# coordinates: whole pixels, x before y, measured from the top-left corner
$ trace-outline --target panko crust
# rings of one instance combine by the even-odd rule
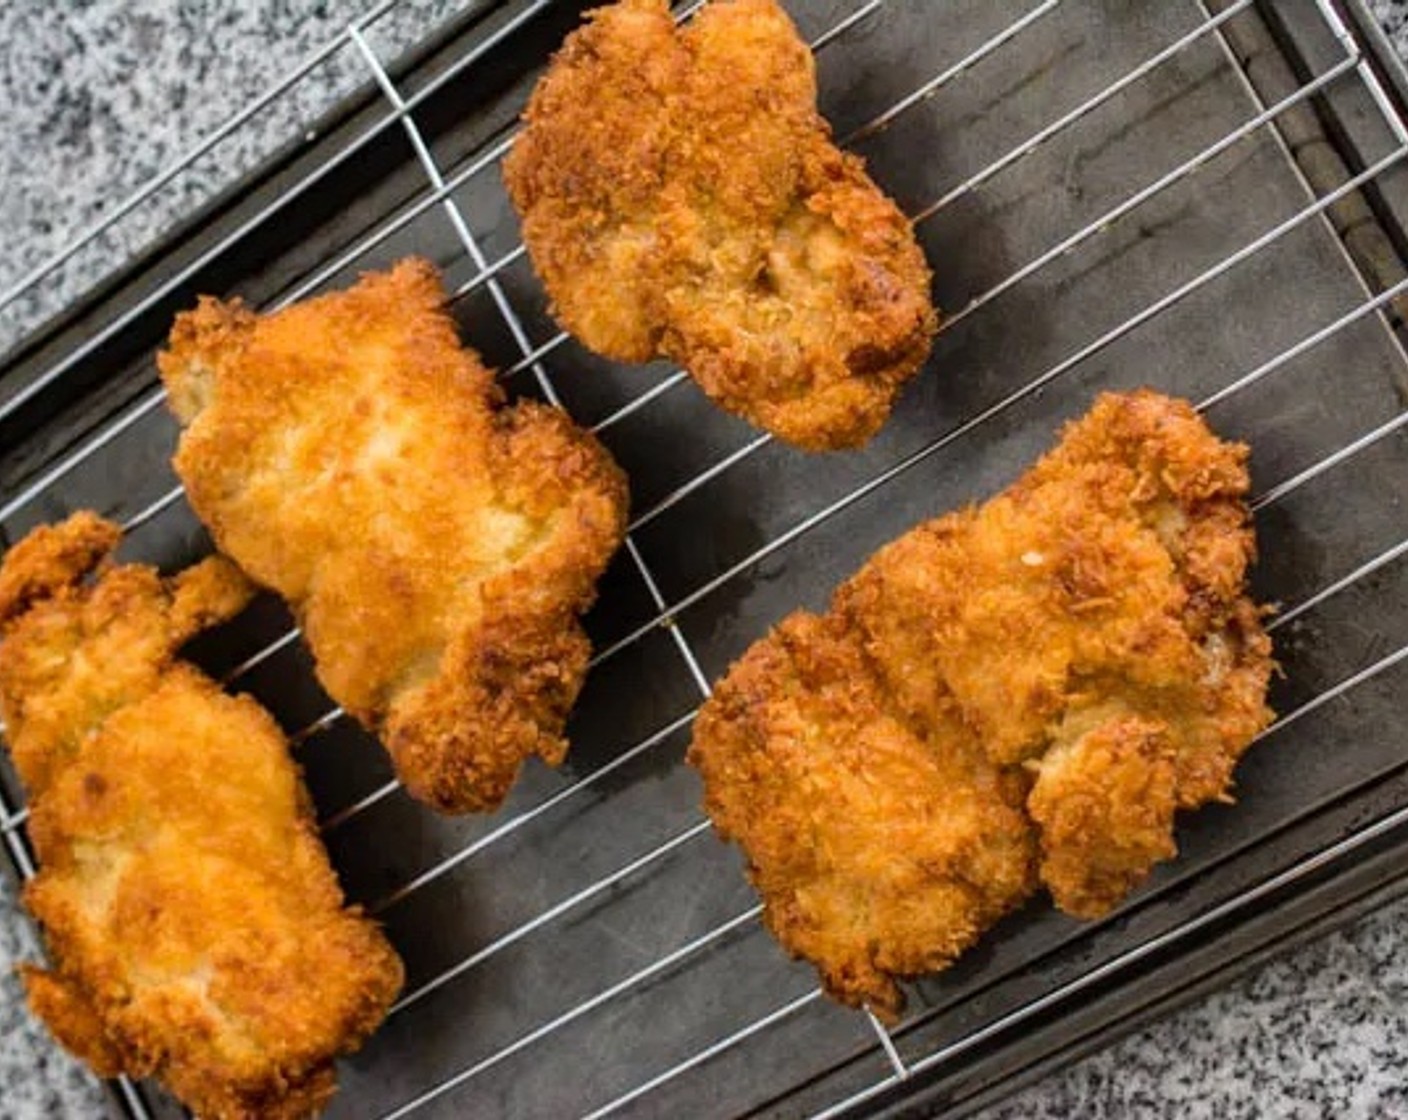
[[[367,274],[352,288],[259,317],[238,303],[207,299],[178,318],[159,362],[173,409],[185,427],[174,462],[190,500],[216,541],[252,578],[282,594],[295,610],[327,693],[385,742],[410,793],[446,813],[494,809],[506,795],[524,759],[535,754],[555,764],[565,753],[564,722],[583,681],[589,650],[578,619],[595,597],[595,582],[623,537],[628,503],[625,478],[601,445],[558,410],[530,402],[507,407],[493,376],[459,341],[434,268],[411,259],[383,274]]]
[[[798,612],[747,651],[698,715],[689,758],[705,778],[707,810],[722,837],[738,841],[747,855],[751,877],[763,898],[765,923],[788,950],[815,963],[831,995],[893,1020],[904,1003],[895,979],[945,968],[993,922],[1030,894],[1034,880],[1036,851],[1021,806],[1021,790],[990,765],[955,707],[936,727],[911,722],[882,701],[872,665],[843,616]]]
[[[690,756],[706,783],[706,806],[721,834],[742,844],[774,932],[786,948],[816,964],[830,993],[891,1015],[901,1006],[895,980],[945,965],[994,921],[1043,884],[1063,910],[1087,919],[1104,915],[1145,878],[1154,863],[1175,856],[1174,811],[1230,798],[1231,772],[1241,754],[1273,717],[1264,700],[1273,664],[1261,613],[1245,593],[1245,571],[1254,555],[1244,445],[1220,442],[1187,403],[1147,391],[1102,395],[1085,417],[1066,426],[1060,443],[1010,488],[985,504],[927,522],[882,549],[836,593],[826,615],[795,614],[750,649],[722,681],[698,718]],[[906,908],[927,890],[935,897],[916,916]],[[944,862],[924,853],[943,844],[956,854]]]
[[[716,403],[796,446],[813,451],[860,446],[882,426],[898,393],[927,359],[938,320],[930,298],[931,275],[909,221],[869,178],[859,157],[838,151],[817,108],[814,59],[775,0],[713,0],[683,28],[676,28],[665,0],[625,0],[597,10],[565,43],[529,101],[524,129],[504,163],[505,182],[522,222],[525,243],[562,324],[590,348],[615,360],[639,362],[665,356],[681,363]]]
[[[65,1046],[102,1076],[157,1077],[200,1116],[218,1120],[308,1117],[321,1109],[336,1089],[333,1058],[358,1047],[383,1018],[402,981],[401,964],[377,926],[348,908],[317,834],[308,797],[278,726],[252,699],[230,697],[175,652],[194,633],[240,611],[254,589],[228,560],[212,558],[168,580],[142,565],[103,566],[94,581],[84,581],[118,543],[119,530],[87,513],[36,531],[9,552],[0,571],[0,702],[16,767],[31,796],[30,835],[41,869],[25,888],[24,901],[44,929],[52,965],[22,967],[31,1008]]]

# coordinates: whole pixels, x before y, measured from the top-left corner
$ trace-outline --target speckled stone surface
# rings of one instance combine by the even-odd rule
[[[1106,1120],[1165,1117],[1181,1120],[1252,1120],[1256,1118],[1408,1118],[1408,901],[1400,900],[1354,925],[1284,955],[1223,990],[1038,1083],[983,1113],[982,1120],[1060,1120],[1076,1117]]]
[[[1400,57],[1408,58],[1408,3],[1403,0],[1368,0],[1368,6],[1388,34]]]
[[[7,294],[70,243],[277,84],[278,80],[318,53],[352,21],[389,8],[366,26],[366,40],[383,60],[391,60],[450,15],[486,0],[360,0],[338,3],[333,0],[74,0],[16,0],[0,6],[0,185],[0,228],[8,231],[0,250],[0,293]],[[125,258],[156,240],[176,215],[186,214],[282,145],[298,138],[330,105],[368,79],[365,63],[354,46],[344,43],[316,65],[287,93],[272,100],[193,163],[0,312],[0,353]]]
[[[9,0],[0,10],[0,223],[0,291],[4,293],[111,208],[375,4],[310,0]],[[1408,900],[1277,959],[1236,984],[1018,1094],[984,1114],[984,1120],[1040,1120],[1066,1118],[1408,1117]],[[331,101],[364,79],[360,61],[345,47],[314,69],[293,95],[277,101],[50,276],[0,315],[0,351],[82,288],[276,147],[297,137]],[[0,873],[0,1120],[85,1119],[104,1115],[106,1100],[98,1083],[58,1050],[26,1013],[13,965],[35,954],[34,934],[20,914],[14,891]],[[396,54],[432,21],[472,0],[405,0],[367,33],[383,58]],[[1408,0],[1370,3],[1402,54],[1408,57]]]
[[[7,1120],[27,1120],[31,1118],[94,1117],[103,1115],[107,1103],[101,1087],[84,1068],[53,1044],[44,1029],[28,1013],[23,1001],[22,986],[15,969],[20,962],[36,958],[37,942],[33,928],[19,916],[17,895],[7,874],[0,872],[0,1115]]]

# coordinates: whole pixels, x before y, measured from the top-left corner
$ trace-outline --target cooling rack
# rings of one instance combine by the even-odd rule
[[[1408,188],[1402,78],[1357,6],[1332,0],[794,0],[788,6],[817,52],[823,112],[916,221],[947,316],[930,365],[879,438],[862,452],[816,457],[793,452],[711,407],[678,369],[624,369],[591,356],[558,330],[528,266],[497,170],[534,77],[586,4],[515,1],[474,5],[407,59],[381,59],[367,36],[396,3],[380,4],[259,100],[262,109],[332,57],[357,61],[368,81],[317,128],[10,355],[0,373],[0,523],[8,541],[77,507],[94,507],[129,527],[124,556],[175,566],[209,550],[167,464],[175,438],[150,361],[174,314],[201,292],[238,293],[260,308],[280,307],[416,251],[444,269],[463,336],[500,370],[509,393],[551,400],[600,434],[632,476],[631,534],[587,623],[597,649],[561,771],[534,767],[494,817],[438,819],[403,796],[378,749],[318,691],[292,621],[269,600],[194,650],[215,675],[263,700],[291,732],[348,895],[377,914],[408,964],[408,986],[382,1031],[344,1067],[331,1116],[820,1116],[970,1111],[1292,943],[1378,904],[1408,887],[1408,754],[1401,708],[1408,648],[1408,361],[1400,341]],[[917,523],[1009,483],[1100,390],[1142,384],[1191,398],[1221,435],[1250,441],[1260,553],[1254,592],[1281,607],[1271,626],[1284,673],[1272,698],[1279,717],[1239,768],[1239,805],[1210,807],[1180,823],[1180,854],[1106,921],[1079,924],[1037,902],[1005,921],[951,971],[910,986],[910,1011],[895,1028],[831,1004],[768,938],[734,852],[712,837],[682,756],[695,710],[727,663],[794,606],[816,606],[879,545]],[[0,772],[0,836],[18,874],[33,874],[20,789]],[[157,1089],[119,1081],[114,1106],[137,1118],[181,1114]],[[98,226],[0,297],[9,304],[104,234]],[[165,179],[251,119],[248,107]],[[152,186],[115,206],[117,216],[144,205]]]

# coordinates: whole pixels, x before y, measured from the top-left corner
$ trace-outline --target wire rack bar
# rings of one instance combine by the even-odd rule
[[[524,826],[532,820],[585,791],[606,777],[657,746],[672,735],[690,724],[697,713],[696,708],[663,726],[630,748],[540,804],[518,815],[482,838],[459,850],[436,867],[435,878],[468,859],[499,839]],[[339,827],[403,787],[402,782],[393,779],[324,821],[320,827],[324,833]],[[409,883],[401,889],[415,889]]]
[[[123,522],[120,527],[124,535],[133,532],[153,520],[166,510],[179,502],[184,495],[184,488],[178,488],[169,491],[153,501]]]
[[[1373,68],[1364,60],[1361,69],[1361,77],[1382,118],[1400,142],[1408,144],[1408,129]],[[1329,0],[1314,0],[1317,10],[1338,41],[1348,49],[1357,49],[1358,45],[1355,36],[1344,22],[1334,3]]]
[[[513,363],[503,371],[503,377],[508,378],[532,368],[559,347],[569,341],[571,337],[567,331],[561,329],[547,340]]]
[[[665,1084],[790,1017],[820,1000],[822,996],[820,989],[814,989],[794,999],[731,1035],[717,1042],[647,1082],[584,1116],[581,1120],[597,1120],[618,1111],[635,1100],[646,1095]]]
[[[293,645],[301,636],[301,628],[295,626],[238,664],[226,674],[221,683],[227,685],[241,678],[279,652]]]
[[[1313,96],[1353,70],[1357,60],[1353,57],[1344,59],[1294,92],[1261,112],[1065,239],[972,300],[960,310],[947,317],[940,326],[941,331],[950,329],[1047,265],[1103,231],[1169,187],[1185,179],[1290,109]],[[915,217],[916,223],[925,221],[939,211],[937,202]],[[950,199],[959,196],[960,190],[943,196]]]
[[[1339,859],[1408,822],[1407,806],[1269,879],[1243,891],[1218,906],[1116,956],[1104,964],[908,1065],[910,1075],[921,1073],[1061,1003],[1089,987],[1170,946]],[[696,1052],[685,1060],[655,1076],[591,1114],[587,1120],[614,1112],[765,1030],[793,1012],[823,996],[819,988]],[[1407,659],[1408,644],[1343,680],[1275,723],[1254,740],[1260,741]],[[814,1115],[813,1120],[838,1116],[900,1082],[902,1064],[866,1089]]]
[[[457,288],[451,297],[451,303],[459,300],[475,291],[514,263],[526,257],[527,253],[526,247],[520,244],[490,264],[486,265],[480,272]],[[498,374],[501,380],[504,375]]]
[[[327,834],[360,815],[403,788],[399,779],[391,779],[384,783],[373,791],[346,806],[320,821],[319,828],[322,833]]]
[[[159,407],[165,400],[165,392],[156,392],[144,398],[128,412],[98,433],[78,448],[62,457],[52,466],[25,487],[12,499],[0,506],[0,521],[6,520],[28,506],[74,469],[100,450],[113,442],[121,435]]]
[[[1347,327],[1371,315],[1408,291],[1408,278],[1397,283],[1346,314],[1309,335],[1296,344],[1207,397],[1197,406],[1199,411],[1207,411],[1262,379],[1270,373],[1312,349]]]
[[[151,1114],[147,1107],[143,1098],[135,1083],[125,1075],[121,1075],[116,1079],[119,1091],[127,1108],[131,1111],[133,1120],[151,1120]]]
[[[1062,0],[1044,0],[1042,2],[970,53],[845,137],[842,143],[849,144],[861,140],[882,130],[911,108],[923,102],[948,83],[982,61],[1057,8]]]
[[[479,853],[555,808],[586,791],[616,771],[655,748],[679,731],[691,724],[699,709],[693,709],[663,726],[601,767],[535,806],[518,814],[415,877],[377,902],[373,912],[380,912],[396,904]]]
[[[405,995],[392,1007],[392,1012],[398,1012],[410,1006],[526,937],[639,873],[661,862],[667,857],[706,833],[711,827],[710,821],[704,820],[693,825],[559,902],[492,941]],[[375,915],[378,911],[373,907],[368,912]]]
[[[684,662],[691,679],[702,699],[707,700],[712,693],[712,687],[697,658],[680,627],[671,620],[666,620],[663,625],[669,634]],[[666,608],[666,601],[632,534],[629,530],[624,539],[625,547],[646,588],[658,612]]]
[[[662,498],[635,518],[631,524],[632,529],[640,529],[713,480],[775,441],[769,433],[763,433],[716,462]]]
[[[891,1073],[860,1092],[817,1112],[811,1113],[807,1120],[830,1120],[843,1115],[852,1108],[896,1086],[900,1079]]]
[[[290,741],[296,748],[309,738],[326,730],[344,718],[347,714],[341,706],[336,705],[328,711],[297,732],[290,736]]]
[[[1361,62],[1359,70],[1360,76],[1376,105],[1382,118],[1387,122],[1397,141],[1401,143],[1408,143],[1408,127],[1400,115],[1393,107],[1392,101],[1374,69],[1366,60]],[[1316,0],[1322,11],[1333,10],[1326,0]]]
[[[1355,688],[1408,658],[1408,646],[1403,646],[1326,690],[1279,719],[1254,739],[1253,744],[1258,743],[1272,734],[1308,715]]]
[[[380,1120],[399,1120],[469,1081],[610,1001],[641,987],[753,922],[762,914],[762,906],[753,907],[571,1008],[447,1079],[383,1116]]]
[[[1267,491],[1252,501],[1251,508],[1256,511],[1279,500],[1308,482],[1320,476],[1408,424],[1408,409],[1391,419]]]
[[[905,1080],[912,1074],[900,1054],[890,1031],[875,1015],[867,1005],[864,1009],[864,1014],[870,1027],[876,1036],[880,1046],[893,1071],[894,1076],[899,1080]]]
[[[1269,621],[1265,628],[1269,632],[1274,632],[1279,628],[1286,625],[1357,583],[1382,569],[1408,553],[1408,538],[1405,538],[1305,600]]]
[[[638,411],[672,389],[688,380],[689,376],[685,370],[677,370],[654,387],[619,408],[600,421],[593,425],[591,430],[596,433],[601,433]]]
[[[860,23],[872,13],[882,7],[886,0],[868,0],[863,4],[817,38],[811,41],[810,46],[814,53],[822,49]]]
[[[924,216],[931,216],[1023,159],[1054,137],[1142,79],[1165,62],[1169,61],[1210,32],[1218,29],[1251,6],[1254,0],[1238,1],[1193,29],[1022,142],[976,174],[965,180],[929,206]]]
[[[4,837],[6,846],[24,880],[32,879],[36,872],[35,866],[30,856],[23,837],[19,833],[18,829],[28,817],[27,811],[22,810],[8,818],[0,832]]]

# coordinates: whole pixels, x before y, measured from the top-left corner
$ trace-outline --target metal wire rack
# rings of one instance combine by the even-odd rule
[[[1188,988],[1159,969],[1214,975],[1205,941],[1281,908],[1278,932],[1245,934],[1245,957],[1323,913],[1351,861],[1371,870],[1408,825],[1402,722],[1393,703],[1408,656],[1402,494],[1408,493],[1408,362],[1395,329],[1408,284],[1396,223],[1407,192],[1408,134],[1392,86],[1337,0],[1197,0],[1167,5],[1045,0],[928,7],[913,0],[799,0],[790,6],[818,55],[827,114],[912,215],[934,266],[946,315],[932,368],[869,450],[822,460],[795,455],[707,407],[681,370],[621,371],[592,358],[551,323],[496,176],[528,78],[495,93],[501,112],[465,140],[443,125],[444,103],[564,7],[544,0],[500,4],[472,19],[439,69],[399,72],[377,56],[364,31],[395,2],[381,4],[327,48],[357,50],[380,100],[366,124],[169,264],[92,328],[22,354],[16,388],[0,396],[0,424],[16,421],[276,219],[281,222],[398,129],[418,182],[357,229],[310,234],[313,251],[280,270],[262,306],[279,308],[413,249],[435,256],[453,283],[452,308],[513,391],[541,395],[597,431],[630,469],[637,502],[623,556],[590,623],[597,650],[564,772],[530,771],[503,813],[481,821],[430,821],[401,795],[378,752],[307,682],[297,629],[267,609],[214,657],[227,684],[256,692],[291,728],[349,892],[382,919],[408,961],[410,981],[381,1034],[346,1069],[334,1116],[701,1114],[831,1115],[904,1103],[921,1084],[955,1109],[971,1107],[1071,1045],[1012,1047],[1012,1035],[1062,1028],[1092,1042]],[[920,519],[1000,488],[1100,389],[1142,383],[1190,396],[1220,430],[1253,443],[1264,597],[1284,603],[1271,625],[1286,672],[1276,720],[1244,767],[1245,806],[1189,820],[1183,854],[1110,920],[1084,927],[1045,912],[1021,914],[951,973],[915,986],[910,1015],[895,1028],[834,1007],[770,945],[732,853],[711,839],[679,752],[712,676],[792,605],[817,603],[877,545]],[[189,553],[197,530],[165,463],[173,432],[148,372],[133,395],[78,438],[48,443],[0,506],[10,538],[67,508],[96,503],[121,516],[135,550],[164,560]],[[34,874],[17,789],[0,782],[0,837],[21,874]],[[169,1101],[123,1080],[122,1105],[137,1118],[167,1114]],[[103,231],[98,226],[0,297],[10,303]],[[113,210],[113,221],[179,171],[179,164]],[[1315,771],[1319,743],[1337,743],[1336,765]],[[1293,781],[1263,758],[1295,759]],[[299,82],[310,61],[260,103]],[[243,125],[251,106],[208,143]]]

